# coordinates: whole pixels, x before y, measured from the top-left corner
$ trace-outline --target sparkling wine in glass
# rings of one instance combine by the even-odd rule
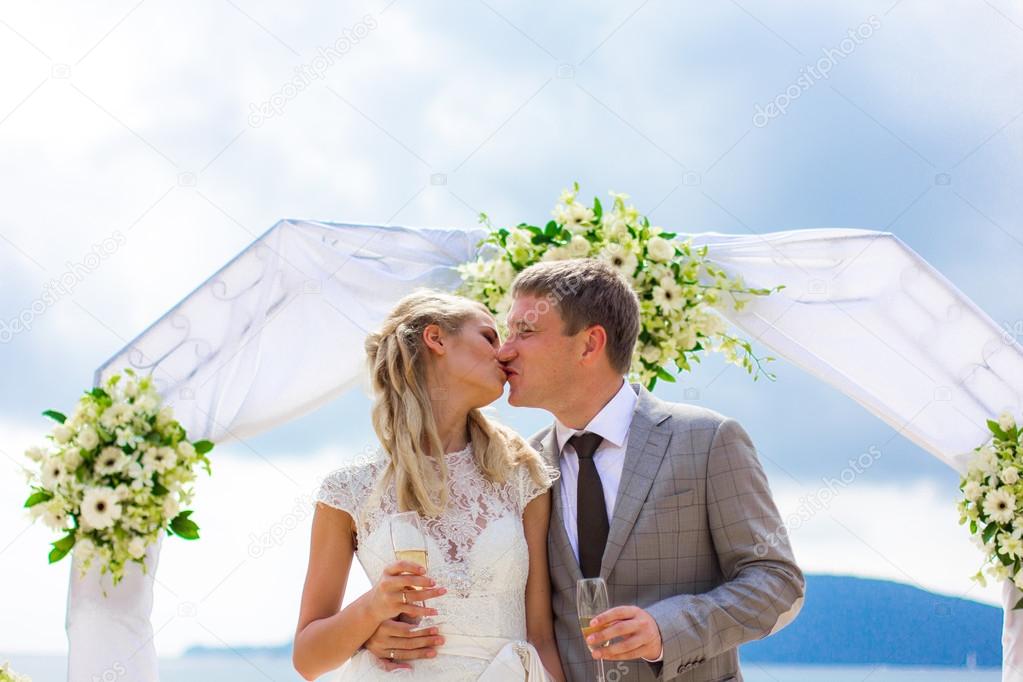
[[[389,519],[389,523],[392,546],[396,560],[409,561],[420,565],[428,570],[428,552],[425,533],[423,532],[419,514],[414,511],[392,514]],[[429,616],[418,619],[415,630],[423,629],[435,626],[439,623]],[[425,602],[413,602],[420,606],[425,606]],[[409,586],[415,590],[424,589],[417,586]]]
[[[609,609],[609,603],[606,583],[601,577],[581,579],[577,583],[577,613],[584,638],[600,630],[600,627],[590,625],[592,618]],[[597,664],[597,682],[605,682],[604,663],[603,659],[598,659]],[[605,647],[610,645],[610,639],[596,646]],[[596,648],[586,643],[591,649]]]

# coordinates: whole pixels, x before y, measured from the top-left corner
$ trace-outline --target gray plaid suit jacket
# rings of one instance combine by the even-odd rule
[[[749,436],[737,422],[705,408],[662,401],[638,384],[631,384],[639,397],[628,437],[622,475],[601,568],[612,605],[636,605],[650,612],[658,625],[664,645],[663,662],[651,664],[644,661],[604,662],[608,678],[630,682],[677,680],[683,682],[741,682],[737,646],[767,636],[791,622],[802,606],[806,581],[795,560],[765,476]],[[556,634],[565,674],[571,682],[589,682],[595,679],[595,663],[582,638],[576,613],[575,588],[581,573],[564,529],[560,484],[554,484],[548,547]],[[534,435],[529,442],[554,466],[558,466],[560,450],[553,424]]]

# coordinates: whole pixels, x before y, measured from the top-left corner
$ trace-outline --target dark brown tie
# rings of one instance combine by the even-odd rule
[[[604,495],[601,481],[592,456],[604,438],[596,433],[581,432],[569,438],[568,443],[574,447],[579,459],[579,472],[577,484],[577,526],[580,568],[584,578],[599,577],[602,559],[609,531],[609,525]]]

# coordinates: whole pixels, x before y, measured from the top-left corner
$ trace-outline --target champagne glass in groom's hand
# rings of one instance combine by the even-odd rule
[[[591,626],[591,619],[596,616],[608,610],[609,606],[607,587],[604,579],[598,577],[581,579],[577,583],[577,612],[584,640],[588,637],[601,629],[599,626]],[[597,660],[597,682],[605,682],[604,665],[603,658]],[[610,639],[598,645],[603,647],[610,645]]]

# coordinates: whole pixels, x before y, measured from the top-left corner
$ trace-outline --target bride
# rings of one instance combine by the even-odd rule
[[[293,664],[304,679],[313,680],[341,666],[340,680],[391,680],[395,674],[417,680],[564,680],[553,628],[546,549],[551,482],[558,475],[515,432],[486,418],[479,409],[500,397],[507,377],[496,356],[500,342],[493,318],[482,305],[450,294],[421,290],[402,298],[377,333],[369,334],[365,344],[374,392],[373,425],[382,446],[374,458],[337,469],[324,479],[317,494],[308,567],[293,650]],[[385,620],[416,620],[430,615],[438,624],[424,633],[424,641],[439,644],[435,657],[412,661],[392,673],[363,645]],[[429,567],[395,560],[389,530],[389,516],[409,509],[418,513],[427,543]],[[354,554],[373,583],[373,588],[340,610]],[[384,655],[400,663],[393,649]]]

